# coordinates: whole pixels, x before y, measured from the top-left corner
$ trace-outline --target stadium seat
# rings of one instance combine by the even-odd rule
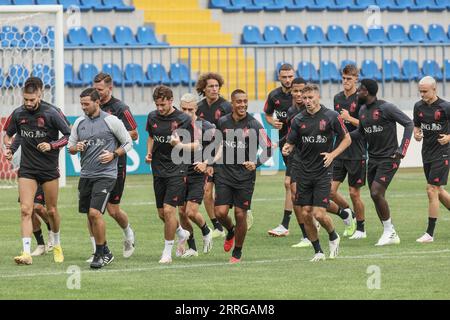
[[[324,0],[303,0],[302,2],[305,4],[307,12],[308,11],[322,11],[326,10],[327,7],[325,3],[324,5]]]
[[[102,67],[102,72],[108,73],[112,76],[114,85],[117,86],[121,86],[126,83],[124,83],[124,77],[122,71],[118,65],[117,64],[109,63],[104,63]]]
[[[303,61],[298,64],[297,73],[298,76],[301,77],[307,81],[314,82],[318,82],[319,80],[319,76],[317,71],[315,67],[311,62],[307,62]]]
[[[348,43],[348,40],[346,35],[344,31],[341,26],[335,25],[330,25],[327,30],[327,34],[328,42],[333,43]]]
[[[59,4],[63,5],[63,7],[64,11],[68,10],[71,6],[77,7],[81,10],[79,11],[89,11],[90,9],[90,8],[82,4],[81,4],[79,0],[59,0]]]
[[[285,0],[286,11],[301,11],[306,9],[306,6],[302,0]]]
[[[446,59],[444,62],[444,69],[445,73],[444,76],[446,81],[450,81],[450,59]],[[1,84],[1,80],[0,82]]]
[[[80,68],[78,72],[78,75],[82,85],[84,86],[88,86],[92,85],[94,77],[98,74],[98,70],[96,66],[92,64],[88,63],[84,63],[80,65]]]
[[[410,0],[392,0],[393,4],[392,6],[388,7],[388,11],[402,11],[409,10],[410,6],[413,5]]]
[[[114,46],[115,44],[113,40],[113,38],[108,28],[103,26],[94,26],[92,30],[91,36],[92,42],[94,45],[101,46]]]
[[[73,66],[71,64],[67,64],[66,62],[64,69],[64,79],[65,85],[67,85],[70,87],[79,87],[81,86],[81,82],[78,78],[78,77],[75,72],[74,74]]]
[[[19,31],[17,27],[11,26],[2,26],[0,32],[0,39],[1,47],[15,47],[19,46],[22,36]]]
[[[169,44],[165,42],[160,42],[156,37],[153,29],[149,27],[143,26],[139,26],[141,27],[138,27],[136,36],[138,44],[141,45],[147,45],[162,46],[166,46]]]
[[[12,3],[14,5],[34,5],[36,4],[34,0],[13,0]]]
[[[448,0],[435,0],[435,3],[439,6],[443,6],[447,8],[447,10],[450,10],[450,1]]]
[[[420,0],[420,5],[426,7],[426,10],[434,12],[438,12],[443,11],[447,9],[447,5],[442,3],[438,4],[434,1],[436,0]],[[419,1],[416,0],[416,5]]]
[[[373,26],[368,29],[368,38],[371,43],[388,43],[389,41],[387,37],[386,36],[383,26]]]
[[[146,77],[142,67],[140,64],[130,63],[126,65],[124,74],[125,80],[125,86],[131,86],[135,84],[139,86],[149,86],[152,84],[151,83]]]
[[[417,24],[412,24],[411,26],[410,24],[408,35],[409,39],[413,42],[425,43],[429,42],[429,40],[422,26]]]
[[[36,0],[36,4],[39,5],[57,5],[58,3],[58,1],[56,0]]]
[[[379,10],[397,11],[403,11],[407,9],[406,7],[401,7],[396,4],[395,0],[377,0],[375,1],[376,5],[381,9]]]
[[[14,64],[10,65],[5,81],[5,86],[20,87],[25,83],[25,81],[29,76],[29,72],[24,65]]]
[[[12,0],[0,0],[0,5],[12,5]]]
[[[190,73],[190,72],[187,65],[180,63],[172,63],[170,67],[170,77],[172,81],[175,79],[179,79],[179,82],[184,86],[190,86],[188,85],[194,86],[196,82],[195,80],[191,78]]]
[[[50,87],[54,85],[54,73],[52,69],[47,65],[39,64],[37,64],[33,66],[32,72],[32,76],[34,76],[40,78],[43,82],[45,87]]]
[[[5,84],[4,83],[5,79],[3,74],[3,70],[0,66],[0,88],[4,87]]]
[[[106,4],[102,3],[102,0],[80,0],[81,5],[90,10],[94,10],[96,12],[105,12],[114,10],[114,7],[111,5],[104,5]]]
[[[408,59],[403,61],[402,68],[402,73],[401,77],[402,81],[409,81],[413,80],[418,81],[422,78],[422,74],[419,68],[417,61]]]
[[[68,45],[73,46],[88,46],[92,45],[92,43],[86,29],[83,27],[77,27],[69,29],[67,38],[68,42]]]
[[[105,5],[109,5],[113,6],[115,11],[122,12],[131,12],[135,11],[135,7],[133,6],[127,5],[122,1],[124,0],[103,0],[103,4]]]
[[[222,10],[226,8],[231,6],[230,1],[231,0],[209,0],[208,4],[208,8],[211,9],[222,9]]]
[[[126,26],[116,26],[114,36],[115,42],[120,45],[126,46],[129,45],[136,45],[137,43],[135,36],[130,28]]]
[[[363,44],[368,43],[368,41],[367,36],[362,26],[354,24],[350,25],[349,25],[347,34],[348,38],[351,43],[358,43]]]
[[[147,77],[153,84],[157,84],[172,85],[171,81],[164,67],[160,64],[157,63],[153,63],[148,65],[147,70]]]
[[[350,65],[358,66],[357,65],[355,61],[346,59],[347,60],[342,60],[340,66],[340,71],[342,74],[342,70],[343,70],[345,66]]]
[[[328,82],[338,83],[341,79],[341,77],[339,72],[336,66],[333,62],[325,60],[326,61],[321,61],[320,66],[319,75],[320,73],[320,80],[325,83]]]
[[[328,6],[328,10],[333,11],[338,11],[349,10],[347,9],[351,6],[353,6],[353,0],[334,0],[336,1],[331,0]]]
[[[442,26],[437,24],[430,24],[428,30],[428,37],[430,41],[431,42],[444,43],[449,42],[449,39],[446,34]]]
[[[273,12],[278,12],[284,10],[285,8],[284,0],[256,0],[257,4],[262,6],[264,7],[264,11]]]
[[[263,10],[263,6],[257,5],[256,6],[252,0],[231,0],[232,7],[235,9],[243,10],[247,12],[258,12],[262,10]]]
[[[348,8],[349,11],[362,11],[366,10],[369,6],[374,5],[375,5],[375,1],[373,0],[355,0],[355,3]]]
[[[271,44],[283,44],[287,43],[285,40],[283,35],[279,27],[270,25],[264,28],[264,30],[263,37],[266,43]]]
[[[407,35],[403,26],[396,24],[391,24],[390,26],[389,24],[387,35],[390,42],[397,43],[405,43],[410,42],[410,41]]]
[[[389,59],[385,59],[383,62],[383,73],[384,80],[389,82],[392,81],[400,81],[401,79],[400,67],[396,61]]]
[[[425,11],[427,10],[427,6],[420,3],[418,3],[413,0],[396,0],[398,4],[408,6],[408,10],[411,11]]]
[[[54,27],[52,26],[48,26],[44,34],[43,43],[43,45],[46,47],[50,47],[50,48],[54,47],[54,38],[55,40],[54,31]]]
[[[286,43],[293,44],[301,44],[306,42],[305,38],[300,26],[288,25],[285,30],[285,37]]]
[[[443,75],[441,70],[437,62],[433,60],[428,59],[423,62],[422,69],[423,76],[431,76],[434,78],[438,81],[442,81],[443,79]]]
[[[321,27],[316,25],[308,25],[306,29],[306,37],[307,43],[326,43],[327,41]]]
[[[266,42],[262,37],[262,36],[258,27],[253,25],[245,25],[243,30],[241,42],[243,44],[265,44]]]
[[[378,68],[377,63],[376,65],[375,61],[366,59],[362,62],[361,69],[361,77],[364,78],[368,78],[373,79],[377,81],[381,81],[382,80],[382,76],[381,72]]]
[[[23,30],[22,39],[19,45],[20,47],[33,48],[38,48],[44,46],[44,36],[39,26],[34,25],[32,26],[25,26]]]

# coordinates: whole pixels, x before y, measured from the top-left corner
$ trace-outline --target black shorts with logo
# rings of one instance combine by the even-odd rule
[[[204,196],[204,190],[206,182],[207,182],[208,176],[202,175],[193,175],[189,176],[188,174],[186,181],[186,191],[185,202],[189,201],[194,202],[198,204],[201,204]]]
[[[99,211],[103,214],[105,210],[112,191],[116,183],[116,179],[112,178],[80,178],[78,186],[79,196],[79,213],[89,213],[90,207]]]
[[[43,190],[42,185],[39,184],[37,190],[35,194],[34,203],[35,204],[39,204],[45,206],[45,198]],[[19,196],[18,201],[20,204],[20,198]]]
[[[165,204],[175,207],[181,206],[185,203],[186,187],[186,176],[165,177],[153,176],[153,183],[157,208],[162,209]]]
[[[43,184],[47,182],[52,181],[59,178],[60,176],[59,169],[57,168],[53,169],[55,170],[47,171],[43,171],[31,169],[24,168],[20,168],[18,173],[18,177],[21,178],[33,179],[33,180],[37,181],[38,184]]]
[[[118,174],[115,186],[111,193],[110,200],[109,198],[109,203],[114,204],[120,204],[124,189],[126,178],[126,167],[121,168],[120,166],[118,169]]]
[[[294,205],[299,206],[310,206],[327,208],[329,204],[331,188],[332,176],[332,172],[330,171],[316,177],[307,177],[297,180],[296,189],[296,193],[295,198]]]
[[[366,179],[366,160],[347,160],[337,159],[333,161],[333,181],[343,182],[348,174],[348,186],[359,188],[365,185]]]
[[[400,160],[398,160],[387,158],[382,159],[369,159],[368,166],[368,170],[367,179],[370,188],[374,181],[378,182],[386,188],[388,187],[392,180],[400,165]]]
[[[245,184],[237,186],[233,186],[223,183],[221,183],[216,180],[215,185],[215,206],[228,205],[232,208],[234,206],[246,210],[250,210],[252,197],[254,191],[255,181]]]
[[[448,177],[449,171],[449,159],[443,159],[427,163],[423,165],[425,175],[428,184],[438,186],[442,186],[447,184]]]

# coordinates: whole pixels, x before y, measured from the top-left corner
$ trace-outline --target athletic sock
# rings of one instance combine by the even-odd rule
[[[97,252],[96,251],[96,244],[95,239],[92,235],[90,238],[93,250],[93,253]]]
[[[55,233],[55,232],[52,233],[53,237],[53,245],[55,246],[59,246],[60,244],[60,232]]]
[[[205,236],[209,234],[210,232],[210,230],[206,223],[205,221],[205,223],[201,228],[202,235]]]
[[[232,239],[234,237],[235,233],[235,228],[234,225],[231,229],[227,229],[228,232],[226,236],[226,240],[228,241]]]
[[[27,254],[31,254],[31,238],[27,237],[28,238],[22,238],[23,244],[23,252]]]
[[[95,254],[98,255],[103,255],[104,253],[104,246],[106,245],[96,245],[96,249]]]
[[[107,243],[106,241],[104,245],[103,248],[104,246],[103,253],[106,254],[110,254],[111,252],[108,246],[107,247]]]
[[[345,219],[349,218],[349,213],[342,208],[339,208],[338,212],[338,216],[343,220],[347,220]]]
[[[361,220],[356,222],[357,224],[357,231],[364,232],[365,230],[365,220]]]
[[[240,259],[242,255],[242,247],[237,247],[235,246],[232,253],[232,257],[237,258],[235,259]]]
[[[217,218],[213,218],[212,220],[211,218],[211,221],[214,227],[214,229],[218,229],[219,231],[223,231],[223,227],[220,223]]]
[[[308,238],[307,235],[305,227],[303,223],[301,224],[299,224],[302,234],[303,238],[307,238],[306,239]]]
[[[283,219],[281,224],[287,229],[289,229],[289,224],[292,212],[291,210],[284,210],[284,214]]]
[[[437,218],[433,218],[429,217],[428,220],[428,227],[426,232],[432,237],[433,237],[435,227],[437,220]]]
[[[333,231],[329,233],[329,241],[333,241],[337,239],[338,237],[337,233],[336,233],[334,229]]]
[[[130,240],[134,239],[134,233],[132,229],[131,228],[130,224],[128,224],[126,228],[123,228],[123,232],[126,239],[126,240]]]
[[[313,241],[311,242],[315,251],[315,253],[323,253],[323,252],[320,245],[319,239],[315,240],[317,241]]]
[[[187,241],[189,248],[194,250],[197,251],[197,249],[195,241],[193,234],[194,233],[192,233]]]
[[[165,240],[165,245],[163,253],[163,255],[172,257],[172,249],[174,245],[174,240]]]
[[[384,232],[390,232],[394,231],[394,227],[391,221],[391,218],[387,219],[389,220],[383,221],[382,222],[384,228]]]
[[[49,231],[51,231],[51,227],[49,223],[48,222],[45,223],[47,227],[48,232]]]
[[[181,226],[180,224],[176,230],[176,234],[180,240],[181,239],[184,238],[186,235],[187,230],[184,230]]]
[[[42,230],[40,229],[37,231],[33,232],[34,235],[38,245],[45,245],[44,239],[42,234]]]

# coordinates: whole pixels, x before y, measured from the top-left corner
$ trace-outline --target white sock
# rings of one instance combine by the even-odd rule
[[[172,256],[172,249],[174,245],[174,240],[165,240],[165,245],[163,253],[164,256]]]
[[[23,244],[23,252],[29,254],[31,254],[31,239],[30,237],[28,238],[22,238]]]
[[[390,232],[394,231],[394,227],[391,221],[391,218],[387,219],[389,220],[383,221],[382,221],[384,228],[384,232]]]
[[[52,232],[53,244],[55,246],[59,246],[60,244],[60,232],[54,233],[56,232]]]
[[[97,252],[96,251],[96,242],[94,237],[92,235],[90,238],[93,250],[93,253]]]
[[[179,225],[176,231],[176,233],[179,239],[180,238],[184,238],[186,237],[186,233],[187,231],[182,228],[181,225]]]
[[[134,238],[134,233],[130,226],[130,224],[128,224],[126,228],[123,229],[123,231],[124,235],[127,240],[133,240]]]
[[[49,241],[52,242],[53,242],[53,233],[50,229],[48,232]]]

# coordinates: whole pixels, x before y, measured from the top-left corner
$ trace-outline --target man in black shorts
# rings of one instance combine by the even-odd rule
[[[351,138],[341,118],[337,112],[328,109],[320,104],[320,93],[317,85],[306,85],[302,91],[306,109],[296,116],[291,124],[291,129],[288,135],[286,144],[283,148],[283,152],[286,157],[296,148],[294,156],[299,167],[296,193],[294,205],[302,207],[302,213],[308,238],[313,245],[315,253],[312,262],[325,260],[325,256],[320,246],[317,229],[313,221],[313,217],[325,228],[329,235],[330,259],[334,259],[338,255],[340,239],[335,230],[332,219],[325,213],[329,205],[332,174],[332,161],[351,144]],[[334,141],[336,136],[341,139],[339,144],[333,151]]]
[[[81,170],[78,188],[79,194],[79,212],[87,214],[96,243],[96,251],[90,268],[99,269],[112,262],[114,258],[106,244],[106,229],[103,214],[117,179],[117,166],[118,158],[122,156],[132,148],[132,140],[123,123],[117,117],[100,110],[100,96],[95,88],[87,88],[80,95],[80,101],[82,109],[85,115],[78,118],[73,125],[68,145],[70,154],[81,153]]]
[[[423,166],[427,183],[428,207],[428,226],[426,232],[419,238],[416,241],[420,243],[430,243],[434,241],[434,231],[439,213],[439,201],[446,207],[450,209],[450,194],[443,188],[447,183],[449,171],[450,134],[449,136],[450,103],[438,97],[436,91],[436,82],[434,78],[427,76],[420,80],[419,85],[419,92],[422,99],[415,104],[413,116],[414,126],[414,137],[418,142],[423,139],[422,150],[422,154]]]
[[[238,263],[241,259],[242,249],[247,231],[247,223],[246,214],[251,205],[251,201],[254,189],[256,176],[256,169],[271,157],[272,149],[271,143],[261,124],[247,112],[248,104],[248,95],[242,90],[238,89],[233,91],[231,95],[232,113],[221,118],[217,125],[217,129],[222,135],[222,147],[216,160],[214,168],[215,176],[215,213],[220,222],[228,230],[224,244],[224,250],[228,252],[234,247],[229,263]],[[235,226],[228,214],[229,210],[234,205]],[[258,157],[258,147],[262,148],[262,154]]]
[[[369,79],[362,79],[358,91],[358,101],[361,105],[359,116],[360,123],[357,131],[352,131],[352,137],[359,138],[358,134],[362,135],[365,139],[367,143],[368,153],[369,157],[367,178],[371,196],[374,203],[379,218],[383,225],[384,230],[382,235],[375,246],[382,246],[392,244],[399,244],[400,240],[391,221],[390,210],[387,202],[385,196],[386,191],[400,165],[400,161],[406,154],[410,141],[414,126],[412,120],[395,106],[385,101],[377,99],[378,86],[375,80]],[[397,122],[405,128],[400,146],[398,145],[397,136]]]

